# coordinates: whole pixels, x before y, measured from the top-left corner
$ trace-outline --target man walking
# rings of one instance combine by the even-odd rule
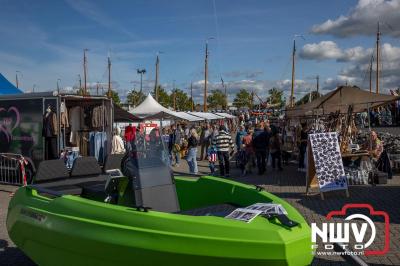
[[[219,132],[217,136],[213,139],[213,146],[216,147],[219,162],[220,174],[222,176],[229,177],[230,168],[229,157],[230,157],[229,150],[231,147],[231,153],[232,153],[234,149],[234,145],[231,136],[227,133],[226,128],[223,124],[219,128]]]
[[[211,136],[210,127],[208,123],[207,123],[203,126],[200,138],[201,140],[201,153],[200,160],[206,160],[207,158],[207,154],[210,143]]]
[[[269,136],[268,132],[263,129],[260,124],[257,124],[253,136],[253,140],[252,142],[256,157],[258,170],[258,174],[261,175],[266,171],[266,160],[267,152],[269,141]]]

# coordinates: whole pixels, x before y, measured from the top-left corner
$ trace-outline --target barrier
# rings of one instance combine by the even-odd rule
[[[25,168],[28,163],[26,159],[22,155],[16,154],[4,153],[0,153],[0,184],[19,185],[23,185],[23,186],[27,185],[27,176]]]

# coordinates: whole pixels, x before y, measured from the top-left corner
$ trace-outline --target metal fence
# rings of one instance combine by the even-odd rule
[[[27,176],[25,172],[25,167],[27,163],[23,156],[16,154],[0,153],[0,184],[21,185],[27,185]]]

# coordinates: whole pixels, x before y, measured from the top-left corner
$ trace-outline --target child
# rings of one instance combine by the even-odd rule
[[[211,173],[211,175],[215,176],[215,164],[217,160],[217,152],[215,148],[216,147],[210,147],[207,152],[208,162],[209,160],[209,166]]]

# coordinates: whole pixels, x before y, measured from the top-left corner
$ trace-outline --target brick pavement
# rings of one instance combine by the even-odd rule
[[[241,177],[238,169],[233,168],[231,173],[232,179],[245,183],[261,185],[268,191],[286,200],[300,211],[308,222],[320,222],[325,221],[325,215],[331,211],[340,209],[345,203],[369,203],[373,205],[375,209],[383,210],[389,213],[391,225],[390,231],[391,235],[391,249],[389,253],[384,256],[378,257],[363,257],[363,259],[371,265],[400,265],[400,213],[399,209],[400,195],[400,177],[398,176],[389,181],[389,185],[378,185],[374,187],[368,185],[356,186],[350,186],[350,198],[346,198],[343,191],[326,193],[324,202],[321,200],[319,194],[315,193],[309,196],[305,196],[305,174],[297,171],[295,165],[290,165],[285,167],[282,172],[274,171],[269,168],[265,174],[261,176],[252,174],[245,177]],[[0,185],[0,265],[34,265],[19,249],[15,247],[8,237],[5,226],[5,221],[9,196],[9,192],[13,190],[13,187]],[[312,265],[350,265],[342,257],[336,256],[316,256]],[[199,170],[201,174],[209,174],[206,160],[199,162]],[[182,161],[181,165],[173,170],[181,172],[188,172],[188,167],[185,161]],[[377,220],[377,226],[378,230],[383,225],[382,221]],[[382,234],[378,234],[378,239],[381,243],[383,239]]]

